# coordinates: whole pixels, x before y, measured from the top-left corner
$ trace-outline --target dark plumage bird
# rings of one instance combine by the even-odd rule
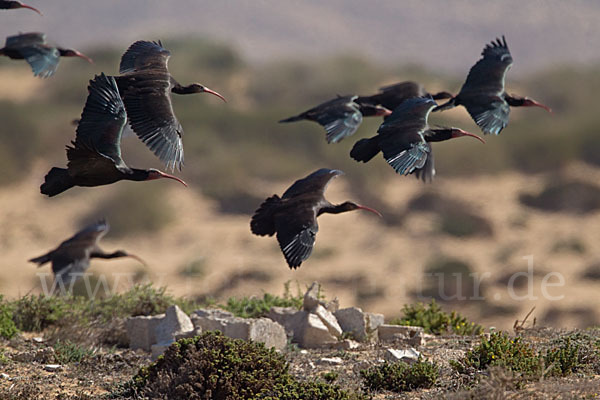
[[[7,37],[5,47],[0,50],[0,54],[8,57],[12,59],[25,59],[32,69],[34,76],[45,78],[52,76],[56,71],[61,57],[79,57],[84,59],[90,63],[93,63],[92,59],[78,51],[73,49],[67,49],[50,45],[46,43],[46,35],[42,33],[32,32]]]
[[[326,139],[328,143],[336,143],[349,136],[353,135],[359,127],[362,122],[364,116],[383,116],[391,114],[391,111],[383,107],[376,105],[367,103],[363,104],[356,101],[359,96],[338,96],[337,98],[330,100],[319,105],[296,116],[278,121],[281,123],[293,122],[303,120],[308,120],[316,122],[325,128],[326,132]]]
[[[31,6],[25,4],[19,1],[7,0],[0,0],[0,9],[13,9],[24,8],[32,10],[38,13],[38,14],[42,15],[42,13],[37,9]]]
[[[348,201],[338,205],[334,205],[324,198],[324,192],[331,179],[343,173],[342,171],[322,168],[302,179],[298,180],[286,190],[282,197],[274,195],[266,199],[255,212],[250,224],[252,233],[261,236],[276,234],[281,249],[290,268],[295,269],[310,256],[315,242],[315,238],[318,230],[317,217],[325,213],[336,214],[360,209],[369,211],[381,216],[379,212],[371,208],[353,203]]]
[[[124,257],[131,257],[145,264],[143,260],[136,256],[120,250],[109,253],[104,252],[98,245],[99,241],[109,230],[109,225],[105,220],[101,220],[86,227],[70,238],[64,241],[55,249],[41,256],[29,260],[30,262],[37,263],[39,268],[46,263],[51,262],[54,279],[53,291],[58,288],[57,284],[63,289],[81,277],[89,267],[91,258],[97,258],[108,259]]]
[[[50,196],[54,196],[74,186],[97,186],[110,184],[122,180],[143,181],[164,178],[173,179],[187,186],[181,179],[155,169],[142,170],[128,167],[121,157],[121,150],[120,146],[121,136],[127,119],[125,109],[113,77],[102,74],[91,80],[88,88],[89,94],[77,128],[76,138],[72,145],[67,147],[67,155],[68,161],[67,168],[52,168],[46,176],[45,181],[41,186],[41,193]]]
[[[138,41],[132,44],[124,54],[121,59],[119,71],[121,75],[115,78],[126,108],[131,128],[138,136],[154,153],[163,162],[172,169],[182,167],[184,160],[183,145],[182,141],[183,129],[174,113],[170,93],[183,94],[201,93],[206,92],[225,100],[220,94],[200,84],[196,83],[186,86],[180,85],[169,73],[167,66],[171,53],[162,47],[161,42]]]
[[[498,39],[485,47],[482,53],[482,58],[471,68],[466,80],[457,96],[433,110],[442,111],[459,105],[463,105],[476,123],[485,134],[499,134],[507,125],[509,120],[510,106],[517,107],[540,107],[551,113],[550,108],[530,98],[510,95],[505,92],[505,78],[507,72],[513,64],[513,59],[507,46],[504,35],[502,40]]]
[[[379,88],[380,92],[374,95],[368,96],[360,96],[357,100],[357,102],[377,105],[381,105],[391,110],[393,110],[399,106],[402,102],[410,98],[417,97],[426,97],[430,95],[421,84],[413,81],[405,81]],[[443,91],[431,95],[434,100],[447,99],[455,97],[450,93]]]
[[[428,124],[428,116],[432,109],[438,105],[431,97],[408,99],[399,106],[393,112],[378,129],[378,134],[371,138],[359,140],[354,146],[350,153],[351,157],[357,161],[368,162],[381,151],[385,160],[392,166],[396,172],[402,175],[415,174],[424,181],[431,181],[435,174],[434,161],[430,142],[437,142],[463,136],[472,136],[485,143],[481,137],[457,128],[445,128],[431,129]]]

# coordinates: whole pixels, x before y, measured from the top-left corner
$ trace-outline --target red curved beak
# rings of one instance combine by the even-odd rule
[[[31,6],[21,3],[21,8],[24,8],[32,10],[36,12],[40,15],[43,16],[42,12],[35,8]]]
[[[551,108],[545,105],[534,100],[530,100],[531,103],[530,106],[534,106],[542,108],[546,110],[547,112],[552,113],[554,113],[553,112]]]
[[[126,256],[134,259],[138,261],[145,266],[147,266],[147,264],[144,260],[137,256],[132,254],[129,254]]]
[[[87,61],[91,64],[94,64],[93,60],[89,57],[78,51],[75,51],[75,55],[86,60]]]
[[[227,102],[227,101],[222,95],[215,91],[206,87],[204,87],[203,91],[205,92],[216,96],[223,100],[226,104]]]
[[[177,177],[173,175],[171,175],[161,171],[156,171],[159,176],[158,176],[155,178],[151,178],[151,179],[166,178],[175,180],[187,187],[188,186],[184,181]]]
[[[484,139],[477,135],[457,128],[453,128],[452,138],[467,136],[473,137],[480,141],[484,144],[486,143]]]
[[[366,206],[358,205],[357,208],[360,209],[368,211],[373,213],[379,216],[380,217],[382,217],[382,214],[376,210]]]

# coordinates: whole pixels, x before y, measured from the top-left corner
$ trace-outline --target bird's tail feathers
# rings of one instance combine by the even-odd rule
[[[275,227],[274,214],[281,202],[281,197],[274,195],[265,200],[256,211],[251,220],[251,232],[260,236],[271,235],[275,234]]]
[[[372,159],[376,155],[380,152],[379,141],[379,136],[375,136],[371,138],[362,139],[355,143],[350,153],[350,156],[357,161],[366,163]]]
[[[44,254],[44,255],[30,259],[29,262],[37,263],[38,265],[38,267],[40,267],[44,264],[51,261],[50,253],[49,253]]]
[[[41,193],[51,197],[61,193],[74,186],[74,183],[71,177],[68,173],[67,169],[61,168],[53,167],[48,173],[45,177],[45,182],[41,185],[40,189]]]
[[[299,114],[299,115],[294,116],[278,121],[279,123],[283,123],[294,122],[299,121],[305,119],[305,118],[303,114]]]
[[[435,112],[442,111],[453,108],[457,105],[455,104],[456,98],[454,98],[456,97],[452,98],[445,103],[442,104],[432,109],[434,110],[431,111]]]

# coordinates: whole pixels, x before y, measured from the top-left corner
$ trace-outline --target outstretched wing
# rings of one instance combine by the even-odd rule
[[[345,96],[334,99],[322,104],[307,112],[308,117],[317,122],[324,127],[327,133],[326,137],[327,143],[336,143],[340,141],[344,138],[353,135],[362,123],[363,117],[358,105],[354,100],[359,96]]]
[[[335,170],[323,168],[312,173],[306,177],[298,180],[291,185],[284,193],[282,197],[284,199],[293,197],[307,193],[323,194],[331,179],[339,175],[343,174],[343,172],[339,170]]]
[[[76,148],[93,150],[112,160],[116,166],[126,168],[121,158],[120,142],[127,118],[125,107],[122,101],[114,77],[108,77],[102,73],[90,81],[88,88],[89,93],[77,129],[76,139],[74,144]]]
[[[503,97],[493,96],[486,96],[483,95],[471,98],[473,101],[463,102],[463,104],[473,119],[485,134],[499,134],[507,125],[509,121],[510,107]]]
[[[131,45],[123,55],[120,62],[119,71],[122,74],[133,71],[138,71],[147,69],[167,71],[167,64],[171,53],[163,47],[161,42],[145,41],[137,41]]]
[[[500,95],[504,92],[504,84],[506,73],[512,64],[513,60],[506,43],[504,35],[501,41],[498,37],[496,41],[486,45],[482,53],[482,57],[471,69],[463,86],[459,95],[460,97],[471,92],[479,93],[484,92],[491,94]]]
[[[31,32],[29,33],[23,33],[16,35],[10,36],[6,38],[6,47],[15,49],[26,46],[37,45],[41,45],[46,44],[46,34],[39,32]]]
[[[294,269],[298,267],[311,255],[315,241],[318,228],[315,211],[309,208],[297,208],[293,212],[280,215],[276,218],[275,223],[278,243],[290,268]]]
[[[177,167],[181,169],[184,159],[182,136],[184,130],[175,115],[170,97],[171,83],[170,75],[164,71],[149,70],[145,71],[127,73],[116,78],[127,112],[131,128],[159,159],[165,163],[167,167],[173,169]]]
[[[51,76],[56,72],[60,59],[60,54],[57,48],[42,45],[34,45],[30,46],[24,47],[19,50],[21,54],[30,66],[31,66],[34,76],[38,76],[42,78],[46,78]]]
[[[426,143],[422,133],[428,128],[427,119],[430,112],[438,104],[430,97],[409,98],[398,106],[379,128],[378,132],[380,136],[380,147],[386,160],[398,174],[407,175],[418,169],[424,168],[432,148]]]
[[[431,146],[428,142],[427,144],[429,151],[427,154],[426,162],[422,168],[415,169],[413,172],[417,179],[421,179],[424,182],[431,182],[435,176],[436,172],[435,169],[433,152],[432,151]]]

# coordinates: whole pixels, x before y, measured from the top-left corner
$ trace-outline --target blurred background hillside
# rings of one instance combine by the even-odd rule
[[[113,227],[103,247],[127,249],[150,261],[146,269],[126,261],[93,262],[90,273],[130,273],[131,282],[154,281],[179,294],[201,299],[282,291],[284,281],[295,280],[301,288],[315,279],[323,282],[328,297],[339,296],[344,306],[356,305],[391,316],[399,313],[403,303],[420,299],[419,294],[439,296],[439,284],[430,274],[463,274],[460,288],[448,280],[446,293],[473,294],[469,273],[487,274],[481,286],[483,300],[449,301],[446,307],[458,309],[482,323],[506,328],[536,305],[537,320],[550,325],[587,326],[599,323],[597,290],[600,284],[600,257],[596,240],[600,235],[600,119],[595,101],[600,88],[599,31],[600,3],[589,1],[422,2],[412,1],[253,2],[141,1],[32,2],[46,14],[43,18],[25,10],[0,13],[2,37],[21,31],[43,30],[57,44],[76,47],[96,60],[92,66],[80,60],[62,59],[57,75],[47,80],[33,78],[27,64],[0,58],[0,292],[12,296],[40,290],[40,280],[26,260],[56,245],[84,223],[106,215]],[[322,128],[309,122],[281,125],[276,122],[339,94],[371,94],[384,85],[404,80],[421,81],[429,91],[457,91],[486,43],[505,33],[515,62],[507,78],[507,91],[532,97],[554,108],[553,116],[539,109],[512,110],[510,124],[499,137],[488,137],[486,146],[465,138],[434,146],[438,177],[428,186],[410,177],[399,177],[379,158],[364,166],[347,156],[356,139],[374,134],[381,120],[368,117],[355,135],[336,145],[326,145]],[[190,184],[189,190],[170,182],[124,183],[93,189],[75,189],[50,200],[39,195],[39,185],[49,167],[65,165],[65,145],[75,137],[71,121],[80,115],[87,93],[87,82],[97,73],[117,74],[120,55],[133,40],[159,38],[172,53],[169,69],[180,83],[200,82],[226,96],[227,105],[208,95],[174,96],[174,109],[184,128],[186,163],[180,176]],[[289,271],[275,241],[251,236],[248,225],[251,213],[269,194],[282,192],[290,183],[320,167],[340,168],[347,173],[330,186],[328,197],[333,203],[353,199],[382,210],[383,221],[357,214],[320,218],[321,227],[314,255],[297,271]],[[527,270],[526,256],[534,256],[534,299],[513,300],[506,293],[512,273]],[[130,166],[163,167],[134,135],[123,139],[123,156]],[[478,129],[462,108],[431,116],[432,123],[454,125],[478,134]],[[565,284],[549,291],[562,300],[547,301],[539,290],[546,274],[556,271],[565,276]],[[531,289],[524,277],[513,281],[521,297]]]

